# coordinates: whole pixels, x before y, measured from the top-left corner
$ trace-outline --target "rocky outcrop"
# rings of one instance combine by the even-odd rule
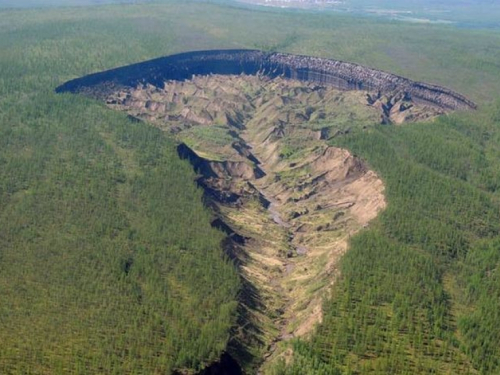
[[[273,78],[278,76],[329,85],[344,90],[361,90],[378,93],[382,95],[397,92],[428,104],[449,110],[460,110],[475,109],[476,105],[465,97],[451,90],[435,85],[413,81],[396,75],[347,62],[308,56],[303,56],[280,53],[267,53],[256,50],[213,50],[183,53],[90,75],[70,81],[57,88],[56,92],[79,92],[95,97],[103,98],[123,87],[135,87],[141,84],[149,84],[161,87],[165,81],[173,80],[182,81],[190,78],[194,75],[220,74],[225,75],[245,74],[250,75],[262,74]]]

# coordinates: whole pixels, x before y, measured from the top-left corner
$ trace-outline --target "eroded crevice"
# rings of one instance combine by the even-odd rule
[[[225,144],[214,145],[208,138],[205,146],[187,136],[179,147],[179,155],[189,160],[200,175],[198,181],[210,197],[217,217],[213,224],[230,236],[224,246],[239,268],[244,288],[241,297],[239,328],[234,331],[230,352],[237,359],[239,351],[246,348],[243,363],[250,360],[251,366],[271,362],[281,354],[277,344],[281,341],[308,334],[321,319],[321,304],[337,274],[336,266],[339,258],[346,250],[348,237],[366,225],[385,205],[382,182],[363,162],[345,150],[328,146],[311,128],[315,126],[297,122],[312,117],[316,90],[309,90],[298,83],[289,87],[290,81],[241,76],[231,78],[227,84],[232,90],[232,98],[247,110],[244,124],[240,124],[237,132],[232,124],[224,124],[230,137]],[[339,105],[366,106],[363,95],[347,98],[335,98],[335,93],[322,89],[321,101],[328,97]],[[220,76],[196,78],[207,83],[210,91],[215,80],[217,87],[224,82]],[[234,90],[242,86],[249,103],[238,101]],[[266,102],[251,97],[251,86],[266,98]],[[192,134],[194,124],[179,134]],[[373,113],[371,119],[377,119],[377,109],[368,109]],[[207,93],[198,91],[198,95],[208,99]],[[263,173],[254,173],[257,167]],[[346,94],[336,91],[341,97]],[[191,113],[197,109],[191,106]],[[233,159],[229,164],[225,159]]]
[[[347,151],[328,146],[320,134],[324,121],[342,116],[339,127],[346,133],[343,123],[347,120],[366,126],[379,120],[381,111],[369,104],[364,93],[345,93],[329,88],[312,87],[296,81],[245,76],[229,77],[196,77],[193,81],[165,83],[164,88],[141,86],[127,92],[118,92],[110,105],[147,120],[168,131],[174,128],[179,141],[178,154],[189,161],[198,175],[197,182],[205,191],[207,199],[216,217],[211,224],[229,235],[224,244],[225,251],[239,268],[242,281],[237,326],[232,333],[228,353],[251,372],[281,356],[278,342],[308,334],[321,319],[321,304],[337,274],[335,265],[346,249],[348,237],[364,226],[385,205],[382,182],[362,162]]]
[[[242,370],[238,363],[228,352],[222,354],[220,360],[199,373],[199,375],[238,375],[242,374]]]

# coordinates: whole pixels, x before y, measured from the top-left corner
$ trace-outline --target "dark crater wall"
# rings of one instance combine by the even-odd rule
[[[165,81],[190,79],[194,75],[222,74],[220,75],[245,74],[252,75],[261,74],[271,77],[283,77],[330,85],[343,90],[362,90],[384,94],[398,92],[403,92],[414,100],[419,100],[449,110],[460,110],[475,109],[476,105],[465,97],[451,90],[438,86],[414,81],[395,75],[362,66],[357,64],[321,58],[280,53],[267,53],[256,50],[212,50],[182,53],[85,76],[65,83],[57,88],[55,92],[66,92],[81,93],[92,97],[103,98],[122,87],[135,87],[140,84],[150,84],[162,87]]]

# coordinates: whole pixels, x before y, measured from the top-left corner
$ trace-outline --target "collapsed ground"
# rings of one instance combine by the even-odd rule
[[[227,233],[226,249],[239,265],[244,288],[241,298],[240,325],[234,334],[233,345],[239,352],[231,353],[247,366],[255,366],[265,357],[267,363],[288,354],[282,341],[309,333],[322,317],[321,306],[329,288],[338,275],[337,262],[346,250],[349,237],[366,226],[385,206],[382,181],[364,162],[346,150],[328,146],[326,140],[355,131],[365,130],[378,123],[400,123],[431,119],[444,112],[442,108],[412,101],[408,95],[398,92],[385,95],[360,91],[340,91],[331,87],[285,79],[243,75],[235,76],[195,76],[186,82],[168,81],[161,87],[148,84],[119,90],[104,98],[110,107],[126,111],[132,116],[143,119],[176,136],[180,142],[179,155],[188,158],[200,175],[197,182],[205,188],[216,216],[212,224]]]

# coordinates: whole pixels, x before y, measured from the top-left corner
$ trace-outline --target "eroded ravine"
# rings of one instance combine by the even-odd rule
[[[234,335],[240,346],[247,344],[256,364],[263,359],[267,362],[282,354],[281,341],[308,334],[321,319],[321,303],[337,276],[337,262],[346,249],[349,237],[368,224],[385,205],[382,181],[358,159],[345,150],[327,146],[327,134],[344,133],[354,128],[364,128],[383,120],[383,114],[364,92],[341,92],[335,89],[296,81],[252,76],[198,76],[186,82],[170,81],[162,88],[149,85],[119,91],[107,98],[108,105],[144,119],[174,134],[180,140],[179,153],[181,157],[189,159],[200,176],[198,181],[207,191],[217,218],[213,223],[231,237],[226,246],[239,265],[244,284],[249,291],[243,293],[242,298],[245,320]],[[413,112],[426,116],[435,116],[440,112],[414,106]]]
[[[80,87],[77,91],[102,99],[112,108],[125,111],[173,134],[180,141],[179,156],[189,159],[199,176],[198,182],[205,190],[215,214],[213,225],[227,233],[226,250],[239,267],[243,283],[239,311],[240,317],[229,348],[231,356],[248,369],[263,364],[262,371],[279,356],[286,355],[284,342],[293,337],[307,335],[322,318],[321,303],[338,275],[337,262],[347,249],[349,237],[369,224],[385,206],[383,181],[358,158],[346,150],[328,146],[328,139],[355,131],[363,131],[378,123],[398,123],[431,119],[445,112],[453,105],[469,105],[465,99],[444,89],[428,86],[408,86],[421,98],[414,101],[408,91],[398,90],[396,83],[404,79],[381,73],[374,76],[359,70],[360,76],[372,83],[387,79],[387,91],[342,91],[327,83],[321,84],[265,75],[201,75],[188,79],[174,69],[184,80],[160,81],[156,75],[153,83],[99,84],[91,77],[91,86]],[[316,71],[324,70],[324,61],[314,61]],[[300,70],[301,58],[291,64],[298,69],[295,74],[305,74]],[[349,83],[342,70],[352,68],[342,63],[339,75]],[[292,55],[279,55],[283,62]]]

